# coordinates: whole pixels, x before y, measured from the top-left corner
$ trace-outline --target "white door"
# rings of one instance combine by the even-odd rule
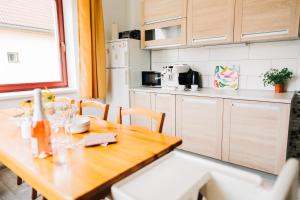
[[[106,47],[107,49],[107,68],[124,68],[128,67],[129,63],[128,46],[128,42],[126,41],[120,41],[116,42],[108,43]]]
[[[128,69],[126,68],[117,68],[115,69],[107,69],[107,97],[106,101],[110,106],[108,118],[109,121],[111,121],[115,122],[117,118],[117,113],[119,105],[120,106],[127,108],[129,107],[129,91],[128,78],[129,80],[128,73]],[[128,119],[124,118],[123,121],[125,124],[130,122],[129,121]]]

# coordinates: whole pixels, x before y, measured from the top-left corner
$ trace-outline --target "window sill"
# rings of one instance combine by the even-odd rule
[[[28,98],[32,97],[32,91],[23,91],[19,92],[14,92],[0,93],[0,101],[3,100],[20,99],[24,98]],[[73,88],[59,88],[55,89],[51,89],[56,95],[69,94],[75,94],[79,91],[77,89]]]

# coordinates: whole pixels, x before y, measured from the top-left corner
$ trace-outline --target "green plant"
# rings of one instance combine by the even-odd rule
[[[271,68],[270,70],[263,74],[263,78],[264,86],[279,84],[283,84],[285,83],[292,78],[293,74],[293,72],[289,71],[289,69],[288,68],[278,69]]]

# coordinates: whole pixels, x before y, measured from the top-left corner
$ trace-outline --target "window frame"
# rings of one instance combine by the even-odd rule
[[[63,11],[63,7],[62,0],[55,0],[56,5],[58,33],[60,59],[61,75],[61,81],[51,82],[42,82],[28,83],[6,84],[0,84],[0,93],[7,92],[23,91],[30,90],[37,88],[45,88],[43,87],[52,88],[60,88],[67,87],[68,85],[67,64],[66,56],[65,37]]]

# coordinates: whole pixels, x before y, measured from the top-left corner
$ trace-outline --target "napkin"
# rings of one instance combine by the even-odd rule
[[[114,133],[90,133],[82,139],[82,143],[85,147],[89,147],[94,146],[103,145],[105,146],[110,143],[114,143],[117,142],[116,138],[116,134]]]

